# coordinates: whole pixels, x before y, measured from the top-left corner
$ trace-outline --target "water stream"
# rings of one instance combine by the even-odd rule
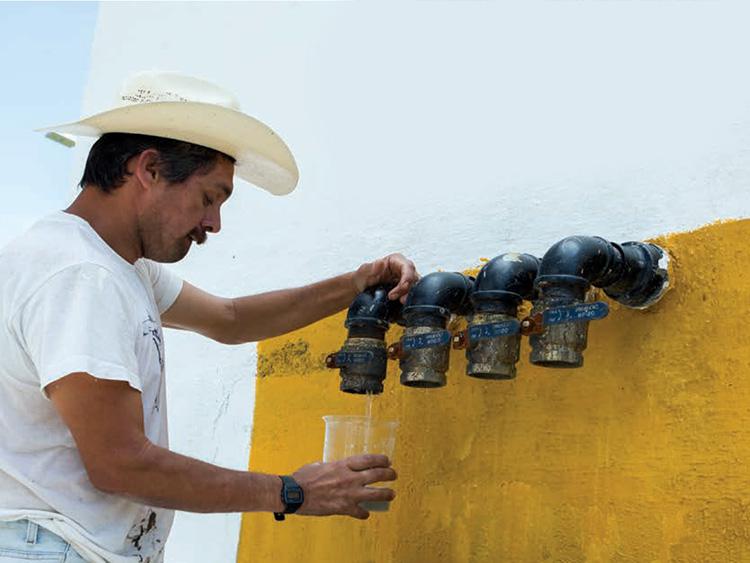
[[[366,396],[365,413],[364,444],[364,453],[381,453],[379,452],[370,452],[372,438],[373,429],[372,425],[373,421],[373,404],[375,399],[375,395],[369,391]],[[362,507],[370,511],[387,511],[389,508],[389,501],[371,501],[360,503]],[[376,449],[378,446],[376,443],[375,445]]]

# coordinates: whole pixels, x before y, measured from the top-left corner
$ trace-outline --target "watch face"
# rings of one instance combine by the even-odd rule
[[[286,493],[286,498],[287,502],[300,502],[302,498],[302,496],[299,490],[293,490],[287,490]]]

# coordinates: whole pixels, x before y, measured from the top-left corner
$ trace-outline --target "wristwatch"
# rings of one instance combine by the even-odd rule
[[[284,512],[274,512],[274,520],[281,521],[285,520],[285,514],[291,514],[296,512],[302,505],[304,501],[304,495],[303,490],[295,480],[290,476],[280,476],[282,482],[281,495],[281,499],[285,507]]]

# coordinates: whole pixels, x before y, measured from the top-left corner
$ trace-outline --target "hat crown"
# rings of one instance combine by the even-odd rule
[[[160,102],[196,102],[217,105],[240,111],[240,106],[236,97],[230,92],[208,81],[179,73],[172,72],[148,71],[133,75],[126,80],[120,92],[118,103],[122,106]]]

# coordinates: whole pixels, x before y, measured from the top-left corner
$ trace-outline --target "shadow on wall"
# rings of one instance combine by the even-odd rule
[[[610,305],[610,316],[591,324],[584,366],[570,371],[530,365],[528,339],[523,339],[517,379],[496,382],[467,377],[464,353],[453,350],[445,388],[409,388],[399,384],[398,364],[390,361],[383,394],[374,399],[374,416],[400,420],[394,464],[400,476],[394,487],[398,496],[387,513],[375,513],[364,523],[342,517],[320,518],[291,517],[281,526],[268,514],[245,514],[237,561],[294,561],[329,562],[335,561],[415,563],[453,561],[750,561],[750,376],[750,352],[745,325],[750,314],[750,290],[744,270],[750,259],[750,220],[713,224],[693,232],[676,234],[653,240],[673,256],[673,287],[658,304],[645,311],[630,310],[600,295]],[[261,343],[251,466],[254,470],[283,473],[321,458],[325,414],[364,414],[365,397],[340,393],[338,372],[324,368],[326,354],[338,348],[346,336],[343,313],[287,336]],[[394,327],[387,340],[399,339],[402,329]]]

